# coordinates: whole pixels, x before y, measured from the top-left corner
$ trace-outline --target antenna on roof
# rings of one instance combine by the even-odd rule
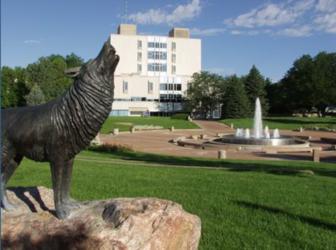
[[[128,0],[124,0],[124,22],[127,23],[128,15]]]

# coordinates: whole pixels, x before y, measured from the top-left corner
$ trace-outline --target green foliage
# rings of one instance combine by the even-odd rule
[[[13,69],[9,67],[4,66],[1,70],[1,107],[4,108],[10,107],[21,106],[25,105],[24,95],[28,94],[28,90],[25,86],[24,82],[25,74],[25,69],[17,67]]]
[[[285,101],[285,97],[286,93],[283,92],[283,88],[281,84],[271,82],[270,79],[266,79],[266,88],[267,98],[269,102],[269,113],[275,115],[273,114],[280,115],[291,114],[291,112],[290,111],[285,109],[283,104]]]
[[[309,112],[313,110],[313,108],[317,108],[322,115],[327,105],[336,105],[336,53],[329,53],[321,52],[313,58],[309,55],[305,55],[295,61],[291,69],[287,73],[285,77],[278,83],[275,89],[277,94],[279,97],[284,110],[292,112]]]
[[[221,76],[204,71],[200,73],[195,73],[192,77],[192,79],[189,83],[187,92],[188,96],[188,102],[191,107],[192,113],[198,113],[201,117],[206,118],[210,116],[211,117],[212,112],[218,107],[222,98],[223,89],[224,83],[223,85],[224,80]]]
[[[263,115],[266,116],[268,112],[269,107],[268,106],[268,102],[266,94],[266,82],[264,78],[254,64],[246,77],[244,80],[246,92],[247,95],[250,103],[250,113],[253,113],[255,105],[255,101],[259,96],[261,104]]]
[[[250,106],[248,98],[246,94],[242,80],[235,76],[231,76],[231,77],[226,78],[227,89],[223,98],[222,115],[222,117],[229,118],[241,118],[250,116]]]
[[[45,103],[45,97],[41,89],[40,88],[36,83],[31,89],[29,94],[25,96],[26,101],[29,106],[37,105]]]
[[[83,65],[84,64],[84,60],[80,57],[73,53],[70,53],[72,54],[66,56],[65,59],[65,61],[68,69],[69,68],[78,67]]]
[[[254,65],[248,75],[240,77],[234,76],[223,77],[218,75],[207,72],[195,73],[192,80],[189,84],[188,91],[188,104],[193,108],[189,108],[193,113],[203,118],[211,117],[212,112],[222,106],[222,117],[246,117],[251,115],[254,109],[255,98],[259,97],[260,98],[264,114],[267,114],[268,108],[268,103],[266,93],[266,84],[267,82]]]
[[[35,63],[28,65],[26,71],[26,85],[30,90],[35,84],[39,86],[44,94],[46,101],[49,101],[63,94],[72,83],[72,79],[65,76],[64,72],[67,67],[65,60],[62,56],[56,55],[52,55],[48,57],[42,57]]]
[[[82,58],[79,57],[73,53],[64,57],[60,55],[51,55],[47,57],[41,57],[37,62],[30,64],[25,68],[21,68],[17,67],[13,69],[5,66],[1,68],[1,78],[2,82],[1,87],[1,107],[3,108],[21,106],[26,105],[26,98],[29,98],[30,104],[45,102],[49,101],[63,94],[73,82],[73,80],[65,76],[64,71],[68,68],[80,66],[84,63]]]
[[[71,189],[72,196],[79,200],[91,200],[110,199],[114,197],[155,197],[171,200],[180,204],[187,211],[200,217],[202,224],[202,235],[200,243],[200,249],[335,249],[336,241],[335,235],[336,171],[335,164],[318,163],[299,161],[224,161],[184,157],[176,157],[138,153],[109,153],[83,152],[75,159],[75,164]],[[10,181],[10,186],[33,186],[40,185],[51,187],[50,171],[47,163],[40,163],[24,160]],[[312,170],[316,175],[302,177],[301,170]],[[208,167],[217,167],[209,170]]]

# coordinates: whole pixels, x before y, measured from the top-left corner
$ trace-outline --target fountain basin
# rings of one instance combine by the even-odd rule
[[[224,150],[241,151],[264,152],[301,152],[312,151],[309,141],[304,140],[300,138],[288,136],[282,136],[279,138],[263,138],[259,139],[253,138],[238,138],[231,134],[225,134],[220,137],[214,138],[208,138],[205,140],[189,138],[180,138],[176,139],[175,143],[180,146],[198,148],[210,150]]]
[[[224,135],[223,137],[219,138],[213,140],[212,143],[225,144],[229,144],[250,145],[256,145],[277,146],[298,145],[303,145],[307,144],[307,142],[301,139],[300,139],[293,137],[286,136],[282,136],[279,138],[252,138],[254,137],[248,138],[242,138],[236,137],[233,135]]]

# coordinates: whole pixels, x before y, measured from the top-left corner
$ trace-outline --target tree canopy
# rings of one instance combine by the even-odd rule
[[[331,53],[321,52],[313,58],[309,55],[304,55],[295,61],[285,76],[277,85],[277,94],[282,101],[283,108],[285,112],[305,111],[310,112],[314,107],[322,114],[328,105],[336,105],[336,53]]]
[[[37,104],[49,101],[63,94],[73,82],[73,80],[65,75],[65,70],[69,68],[80,66],[84,63],[83,59],[73,53],[64,57],[60,55],[51,55],[47,57],[40,57],[37,62],[30,64],[25,68],[12,68],[5,66],[1,68],[2,85],[1,86],[1,108],[23,106],[29,104],[36,104],[31,98],[38,100]]]
[[[35,84],[34,85],[31,89],[29,94],[25,96],[25,98],[28,106],[29,105],[34,105],[43,104],[45,101],[45,97],[39,85]]]
[[[190,106],[194,109],[194,113],[197,113],[203,117],[207,119],[207,116],[211,116],[211,113],[216,109],[220,102],[222,96],[222,92],[223,78],[219,75],[203,71],[204,72],[194,74],[190,83],[189,81],[189,86],[187,92],[187,96]]]
[[[194,74],[191,81],[189,82],[188,95],[189,104],[193,109],[197,116],[205,118],[212,117],[212,112],[216,110],[222,110],[221,116],[224,118],[250,117],[253,113],[254,105],[256,97],[260,97],[267,113],[268,103],[266,93],[266,81],[254,65],[248,75],[240,77],[234,76],[225,77],[215,74],[203,71],[203,72]]]
[[[244,79],[246,93],[249,100],[250,105],[250,113],[252,114],[254,110],[254,108],[255,100],[259,97],[261,104],[264,117],[266,115],[267,115],[269,107],[268,108],[268,103],[266,91],[266,83],[265,79],[258,70],[254,64],[245,78],[245,81]]]
[[[25,85],[25,69],[18,67],[13,69],[9,67],[4,66],[1,70],[1,107],[5,107],[24,106],[26,103],[24,97],[29,91]]]
[[[230,77],[226,78],[227,89],[224,95],[222,109],[222,117],[229,118],[240,118],[249,117],[251,113],[250,108],[250,103],[244,87],[243,80],[234,75]]]

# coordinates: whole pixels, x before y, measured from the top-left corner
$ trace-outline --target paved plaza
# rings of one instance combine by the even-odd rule
[[[217,158],[218,150],[204,150],[199,148],[185,147],[178,146],[170,141],[175,138],[183,136],[199,135],[204,134],[211,136],[214,136],[218,133],[232,133],[235,131],[224,124],[214,121],[198,121],[193,121],[202,129],[184,130],[176,130],[173,132],[166,130],[144,131],[138,131],[134,133],[124,132],[117,135],[101,135],[102,142],[106,143],[126,145],[136,151],[159,154],[178,156],[207,157],[210,158]],[[312,154],[308,152],[282,153],[271,154],[243,151],[227,151],[227,159],[244,159],[259,160],[263,159],[270,160],[286,160],[290,159],[299,160],[312,160]],[[325,150],[331,148],[332,144],[321,142],[320,137],[336,138],[336,134],[330,132],[308,131],[299,132],[284,130],[280,130],[282,135],[310,136],[312,139],[310,140],[311,146],[318,146]],[[328,154],[322,153],[320,158],[322,162],[336,162],[336,153]]]

